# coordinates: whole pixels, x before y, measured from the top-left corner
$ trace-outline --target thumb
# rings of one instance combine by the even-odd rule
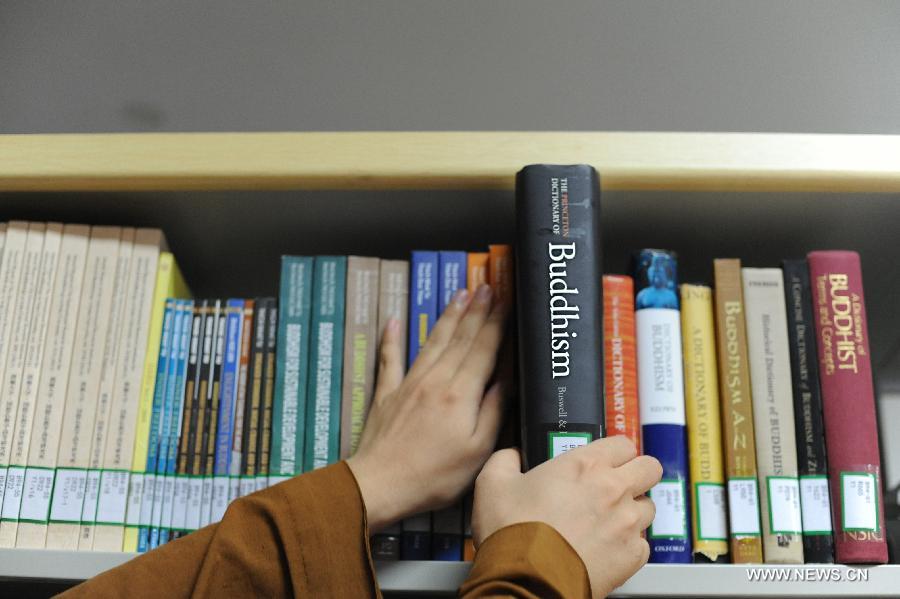
[[[492,454],[485,464],[479,477],[484,477],[490,479],[503,478],[520,475],[521,473],[521,456],[518,448],[507,448],[498,451]]]

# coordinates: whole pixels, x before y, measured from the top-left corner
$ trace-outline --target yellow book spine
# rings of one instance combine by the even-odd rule
[[[712,562],[719,560],[728,554],[728,536],[726,510],[726,491],[724,477],[718,385],[712,290],[705,285],[681,285],[681,308],[686,417],[688,436],[690,478],[692,482],[692,499],[693,511],[692,526],[693,552]]]
[[[136,434],[132,465],[132,472],[145,472],[149,448],[149,436],[155,384],[166,299],[172,297],[186,297],[188,290],[172,253],[168,252],[161,252],[158,261],[146,355],[144,364]],[[124,530],[123,552],[136,552],[138,548],[138,527],[128,526]]]

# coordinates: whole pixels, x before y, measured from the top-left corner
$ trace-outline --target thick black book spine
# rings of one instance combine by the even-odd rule
[[[804,558],[807,563],[834,563],[833,537],[830,526],[825,530],[820,526],[812,526],[808,516],[821,515],[818,521],[826,521],[825,514],[831,512],[828,503],[827,466],[822,397],[820,385],[813,306],[809,272],[806,259],[783,260],[782,266],[785,290],[797,444],[798,469],[801,485],[801,498],[804,509],[803,536]],[[811,508],[817,508],[817,513],[807,512]]]
[[[525,469],[531,468],[553,457],[603,436],[604,431],[602,347],[602,275],[599,178],[595,170],[587,165],[530,165],[518,172],[516,186],[516,285],[522,433]]]

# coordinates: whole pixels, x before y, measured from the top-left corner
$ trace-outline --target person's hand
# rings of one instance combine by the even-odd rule
[[[522,474],[520,454],[515,448],[497,451],[488,461],[476,481],[472,525],[476,547],[495,531],[512,524],[536,521],[545,523],[556,529],[578,553],[586,567],[594,597],[603,597],[622,584],[647,562],[650,547],[640,533],[651,524],[656,512],[652,500],[642,495],[660,480],[663,468],[654,457],[637,455],[633,443],[622,435],[598,440],[557,457]]]
[[[396,321],[388,325],[382,344],[378,379],[374,396],[357,452],[347,462],[357,481],[366,509],[370,531],[374,532],[391,523],[413,514],[449,505],[468,488],[494,448],[503,412],[503,399],[508,390],[508,381],[500,379],[485,390],[494,372],[508,309],[500,302],[491,303],[491,288],[482,284],[473,295],[462,289],[453,298],[406,376],[401,358],[401,339]]]

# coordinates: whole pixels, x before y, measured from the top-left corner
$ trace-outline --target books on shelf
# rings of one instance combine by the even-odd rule
[[[595,175],[588,167],[536,167],[525,169],[519,179],[518,276],[514,276],[512,246],[495,244],[484,251],[413,250],[409,261],[355,256],[283,256],[278,297],[193,299],[160,230],[13,221],[0,226],[0,389],[0,492],[0,546],[144,552],[221,519],[232,500],[352,455],[359,443],[378,373],[377,351],[389,318],[400,323],[404,362],[411,365],[455,291],[488,283],[499,301],[517,304],[523,431],[530,466],[607,434],[627,434],[639,450],[663,461],[664,480],[650,492],[658,513],[648,533],[653,561],[760,563],[883,563],[887,560],[881,475],[859,256],[851,252],[816,252],[773,269],[743,268],[735,258],[710,260],[711,285],[678,283],[674,252],[639,250],[630,276],[601,273]],[[415,515],[373,537],[376,559],[471,560],[471,507],[462,500],[440,511]]]

